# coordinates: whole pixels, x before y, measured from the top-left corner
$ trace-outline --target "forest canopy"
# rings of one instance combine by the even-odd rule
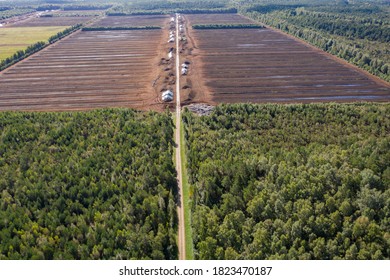
[[[193,243],[196,259],[390,259],[390,104],[358,103],[354,104],[270,105],[239,104],[218,106],[210,116],[199,117],[185,110],[183,117],[187,168],[189,176],[192,218]],[[176,173],[173,161],[173,124],[171,115],[122,109],[108,109],[86,112],[58,113],[32,113],[0,112],[0,259],[177,259],[177,190]],[[86,15],[96,10],[98,15],[132,15],[180,13],[238,13],[254,20],[259,24],[193,25],[198,29],[221,28],[258,28],[266,24],[304,40],[385,80],[390,82],[390,33],[389,6],[386,1],[302,0],[147,0],[122,1],[88,0],[83,1],[61,0],[1,1],[0,20],[33,12],[50,10],[75,11],[67,16]],[[47,46],[48,42],[38,42],[0,62],[0,71]],[[161,28],[152,26],[134,27],[85,27],[83,31]],[[81,27],[77,25],[57,34],[48,40],[53,43]],[[47,17],[59,15],[55,11]]]
[[[87,112],[63,113],[24,113],[0,112],[0,259],[177,259],[176,233],[177,229],[176,204],[176,194],[177,190],[176,173],[172,158],[173,123],[170,114],[144,113],[121,109],[109,109]]]
[[[390,133],[390,104],[347,104],[271,105],[238,104],[217,106],[212,115],[199,117],[187,111],[183,115],[187,153],[189,180],[192,187],[192,226],[195,255],[197,259],[390,259]]]

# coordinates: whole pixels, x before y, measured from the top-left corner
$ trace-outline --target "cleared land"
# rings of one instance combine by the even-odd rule
[[[30,45],[40,41],[46,41],[53,35],[65,29],[68,26],[51,26],[47,27],[18,27],[0,28],[0,39],[1,37],[0,46],[0,60],[6,59],[6,58],[11,56],[19,50],[23,50]]]
[[[221,15],[215,14],[198,14],[196,15],[190,15],[186,16],[190,21],[191,24],[245,24],[252,23],[254,22],[250,20],[237,14],[225,14]]]
[[[150,108],[150,106],[162,106],[158,102],[158,98],[151,86],[152,81],[156,75],[154,67],[158,62],[158,49],[164,33],[160,30],[134,30],[132,31],[112,31],[78,32],[9,69],[5,70],[0,75],[0,110],[81,110],[104,107],[121,107]]]
[[[245,23],[250,21],[244,17],[229,15],[186,15],[181,23],[185,28],[179,48],[182,62],[189,61],[189,73],[181,78],[182,104],[202,102],[214,104],[224,102],[300,102],[333,101],[348,102],[356,100],[363,101],[390,101],[390,86],[340,61],[289,36],[271,29],[207,30],[191,30],[191,24],[222,23]],[[168,27],[158,30],[109,31],[78,32],[22,62],[0,73],[0,110],[81,110],[104,107],[126,107],[161,110],[167,105],[160,100],[161,92],[175,87],[174,58],[169,59],[168,54],[175,45],[168,42]],[[107,17],[97,22],[94,26],[143,26],[152,25],[169,26],[169,16],[122,16],[118,17]]]
[[[12,23],[12,27],[32,27],[53,26],[72,26],[78,24],[84,23],[94,18],[93,16],[66,16],[62,17],[60,16],[58,17],[36,17],[30,18],[26,20],[20,21],[13,24]]]
[[[163,27],[169,18],[167,15],[152,15],[150,16],[110,16],[106,17],[99,21],[98,21],[91,26],[95,27],[99,27],[103,26],[107,27],[140,26],[158,26]]]
[[[231,102],[280,102],[284,103],[295,102],[338,101],[342,102],[357,101],[390,101],[390,88],[388,84],[336,59],[329,55],[280,32],[267,28],[266,29],[204,30],[190,30],[189,36],[195,42],[193,54],[194,63],[197,67],[203,82],[202,100],[194,97],[193,101],[206,101],[212,103]],[[232,15],[188,15],[187,18],[190,24],[222,23],[228,23]],[[229,23],[245,23],[245,17],[242,22],[236,20]]]
[[[104,14],[104,10],[70,10],[68,11],[59,11],[49,12],[48,14],[56,17],[60,16],[61,17],[76,17],[95,16]]]

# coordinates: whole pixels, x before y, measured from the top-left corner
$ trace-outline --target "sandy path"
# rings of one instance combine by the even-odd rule
[[[183,197],[182,174],[181,168],[182,164],[181,159],[181,143],[180,139],[181,123],[181,113],[180,90],[180,63],[179,40],[179,36],[178,18],[176,14],[176,125],[175,142],[177,143],[176,148],[176,161],[177,177],[179,192],[179,199],[177,208],[178,214],[178,238],[179,260],[185,260],[186,256],[185,243],[184,208]]]

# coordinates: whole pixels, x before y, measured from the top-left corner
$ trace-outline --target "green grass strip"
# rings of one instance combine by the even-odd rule
[[[180,122],[181,129],[180,133],[181,149],[180,149],[182,164],[181,168],[182,172],[183,199],[184,207],[185,232],[186,244],[185,243],[186,249],[186,260],[194,260],[192,233],[191,211],[190,190],[190,186],[188,182],[187,165],[187,161],[185,151],[184,127],[182,120]]]

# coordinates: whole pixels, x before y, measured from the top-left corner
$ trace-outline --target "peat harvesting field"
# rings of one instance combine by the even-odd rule
[[[99,27],[103,26],[110,27],[124,27],[124,26],[128,27],[135,26],[156,26],[163,27],[168,18],[168,15],[143,15],[141,16],[108,16],[104,18],[100,21],[93,24],[92,27]]]
[[[158,109],[163,106],[158,102],[158,96],[154,91],[151,85],[159,70],[156,66],[159,62],[158,57],[160,45],[165,39],[164,30],[138,30],[80,31],[43,50],[20,63],[0,73],[0,110],[22,110],[45,111],[82,110],[106,107],[128,107],[142,109]],[[127,26],[132,17],[122,17],[115,20],[118,25]],[[96,25],[104,27],[108,20],[104,19]],[[155,21],[145,25],[155,25]],[[165,19],[160,18],[161,25]]]
[[[253,102],[257,103],[278,102],[285,103],[334,102],[372,101],[390,101],[390,88],[389,84],[309,45],[290,36],[269,28],[255,29],[220,29],[198,30],[189,28],[190,34],[195,44],[192,54],[203,84],[203,101],[214,104],[223,103]],[[251,22],[246,18],[236,15],[215,14],[215,15],[186,15],[190,26],[196,24],[245,24]]]

